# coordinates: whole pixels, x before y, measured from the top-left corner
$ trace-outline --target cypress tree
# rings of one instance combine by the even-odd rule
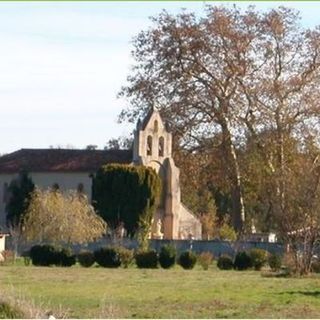
[[[12,181],[9,186],[8,189],[10,196],[8,203],[6,204],[7,220],[7,225],[17,226],[19,225],[24,214],[29,205],[31,195],[35,187],[33,182],[26,171],[21,171],[19,175],[18,179]]]
[[[93,180],[93,204],[98,213],[112,228],[116,228],[122,222],[129,235],[132,236],[139,230],[143,229],[143,233],[147,234],[151,226],[153,216],[158,205],[161,191],[161,181],[158,175],[152,168],[141,166],[137,166],[117,164],[108,164],[100,168]]]

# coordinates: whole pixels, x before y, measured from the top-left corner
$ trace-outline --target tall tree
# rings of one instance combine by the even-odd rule
[[[247,101],[242,101],[248,108],[243,119],[252,140],[256,143],[257,149],[262,157],[261,161],[265,164],[274,183],[273,188],[279,199],[278,204],[283,207],[286,190],[286,177],[290,160],[296,151],[296,147],[302,148],[307,138],[319,134],[318,124],[320,112],[319,101],[320,59],[319,51],[320,47],[320,37],[319,28],[312,30],[303,30],[299,23],[299,15],[290,9],[281,7],[264,14],[260,22],[263,35],[259,40],[260,46],[260,53],[254,56],[255,64],[259,71],[239,82]],[[293,140],[296,146],[292,146]]]
[[[279,231],[282,238],[289,246],[290,252],[293,255],[295,263],[295,271],[305,275],[311,271],[312,258],[317,252],[320,241],[320,172],[319,157],[320,151],[318,147],[313,150],[306,150],[294,159],[290,165],[290,170],[286,170],[282,180],[285,186],[285,191],[281,198],[275,192],[273,202],[278,209],[276,217],[278,221]]]
[[[192,148],[207,144],[219,133],[222,141],[221,146],[225,160],[224,165],[225,177],[230,181],[233,207],[233,221],[238,230],[242,229],[244,218],[244,209],[241,176],[236,149],[236,142],[237,126],[236,117],[239,112],[238,101],[241,97],[239,93],[237,77],[243,77],[246,73],[248,60],[246,56],[252,51],[252,38],[256,37],[259,32],[256,13],[251,10],[243,15],[236,9],[231,9],[208,7],[206,18],[197,19],[194,14],[184,12],[176,16],[163,12],[159,17],[154,19],[154,28],[139,34],[135,41],[135,47],[134,56],[137,62],[133,75],[128,78],[130,84],[122,90],[122,94],[128,97],[132,104],[132,108],[122,113],[122,117],[131,117],[142,111],[141,105],[148,107],[155,104],[167,119],[175,119],[172,127],[185,145]]]
[[[10,184],[8,188],[9,197],[8,201],[6,205],[7,219],[7,224],[15,229],[19,226],[25,212],[29,205],[31,194],[35,187],[33,182],[26,171],[19,172],[18,178],[13,180]]]
[[[164,12],[152,20],[154,24],[149,30],[143,31],[135,38],[133,55],[136,63],[131,74],[128,78],[128,85],[123,88],[120,95],[125,96],[132,104],[120,114],[121,119],[132,120],[154,105],[158,107],[164,118],[171,122],[173,131],[181,146],[193,150],[201,148],[211,151],[217,146],[213,143],[218,135],[221,142],[219,146],[223,159],[223,174],[230,187],[233,223],[238,231],[242,230],[245,217],[242,174],[239,158],[239,150],[245,140],[248,131],[263,152],[263,145],[258,138],[258,132],[275,127],[277,133],[276,140],[278,164],[277,169],[269,167],[278,172],[283,170],[284,162],[283,143],[286,134],[306,124],[305,116],[311,123],[318,111],[314,106],[315,97],[309,94],[316,88],[319,67],[318,58],[318,30],[308,31],[302,30],[298,23],[298,15],[290,9],[281,8],[265,13],[260,13],[250,6],[244,13],[235,7],[231,9],[223,7],[207,7],[206,15],[202,18],[197,18],[194,14],[183,12],[175,16]],[[267,165],[271,164],[266,155],[262,152]],[[282,187],[280,183],[277,189],[281,192]]]
[[[134,235],[139,229],[143,229],[144,234],[148,234],[155,211],[159,203],[159,199],[161,190],[161,182],[160,178],[152,168],[141,166],[124,165],[114,164],[109,164],[99,169],[93,181],[93,203],[98,213],[108,224],[111,228],[117,228],[122,222],[129,235]]]

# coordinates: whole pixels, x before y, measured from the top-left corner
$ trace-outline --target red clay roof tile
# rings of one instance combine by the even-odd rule
[[[131,163],[132,159],[132,150],[89,150],[67,149],[21,149],[17,151],[0,157],[0,173],[16,173],[22,170],[25,170],[29,172],[94,172],[104,164],[111,163]]]

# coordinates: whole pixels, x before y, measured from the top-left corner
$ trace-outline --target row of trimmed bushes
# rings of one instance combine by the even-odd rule
[[[172,267],[176,262],[176,249],[170,245],[166,245],[161,248],[160,254],[153,250],[143,252],[139,251],[135,253],[131,250],[121,247],[117,248],[109,247],[100,248],[94,252],[86,251],[80,252],[77,256],[72,254],[70,250],[63,248],[59,248],[49,245],[36,245],[31,248],[29,255],[33,265],[40,266],[49,266],[53,265],[66,267],[74,265],[78,261],[82,267],[91,267],[95,262],[100,266],[108,268],[128,267],[134,260],[138,268],[157,268],[159,263],[161,267],[166,269]],[[197,257],[192,251],[186,251],[180,255],[177,261],[184,269],[192,269],[195,265],[197,261]]]
[[[159,254],[153,250],[143,252],[130,250],[122,247],[103,247],[93,252],[87,251],[80,252],[78,255],[73,255],[70,250],[63,248],[58,248],[48,245],[37,245],[32,247],[29,254],[33,264],[37,266],[49,266],[53,265],[60,266],[72,266],[78,261],[82,267],[91,267],[95,262],[102,267],[111,268],[117,268],[121,266],[126,268],[135,261],[138,268],[157,268],[159,264],[164,269],[172,267],[177,263],[185,269],[192,269],[195,265],[197,261],[203,268],[207,270],[213,259],[212,254],[207,252],[203,253],[198,256],[194,253],[190,251],[186,251],[177,256],[176,248],[171,245],[164,245],[161,249]],[[279,270],[281,266],[281,257],[274,254],[270,254],[266,251],[261,249],[252,249],[247,252],[243,251],[237,253],[233,260],[230,256],[224,255],[220,256],[217,261],[217,265],[219,269],[228,270],[232,269],[239,270],[244,270],[252,268],[259,271],[264,265],[268,264],[272,270]]]
[[[217,264],[218,268],[224,270],[228,270],[232,269],[239,270],[246,270],[252,268],[256,270],[261,270],[262,267],[268,264],[273,271],[278,271],[281,267],[281,262],[282,264],[281,256],[274,254],[270,254],[266,251],[261,249],[251,249],[249,252],[243,251],[237,253],[234,259],[227,255],[223,255],[218,258]]]

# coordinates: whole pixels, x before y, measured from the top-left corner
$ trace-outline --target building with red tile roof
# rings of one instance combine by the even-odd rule
[[[149,166],[156,170],[162,180],[162,193],[161,202],[154,217],[154,221],[151,232],[152,237],[170,239],[201,238],[201,223],[197,217],[181,203],[180,196],[179,170],[175,165],[172,155],[172,136],[166,125],[162,120],[158,111],[151,109],[143,121],[138,121],[134,136],[133,150],[92,150],[54,149],[22,149],[0,157],[0,228],[6,225],[6,215],[5,208],[10,196],[8,189],[11,182],[19,177],[19,172],[26,171],[30,176],[34,184],[41,188],[58,188],[62,190],[80,190],[88,195],[89,200],[91,199],[92,187],[92,176],[102,165],[110,163],[117,163]]]

